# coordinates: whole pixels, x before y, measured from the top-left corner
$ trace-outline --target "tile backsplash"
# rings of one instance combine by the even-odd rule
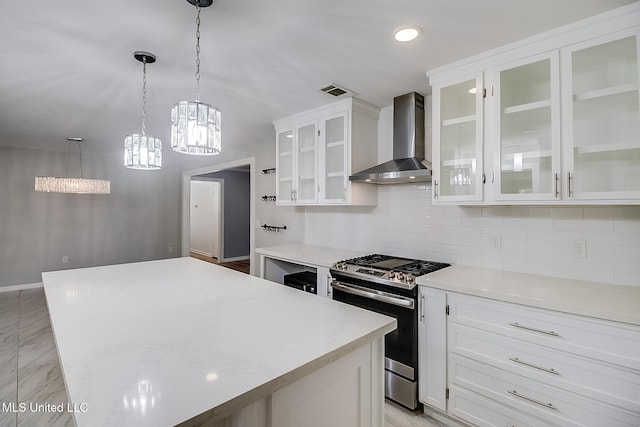
[[[513,206],[487,207],[432,206],[430,184],[424,185],[391,185],[379,186],[379,201],[376,207],[343,207],[307,208],[305,212],[305,243],[310,244],[374,252],[504,270],[634,286],[640,286],[640,206],[546,207]],[[575,244],[585,242],[586,257],[576,255]]]

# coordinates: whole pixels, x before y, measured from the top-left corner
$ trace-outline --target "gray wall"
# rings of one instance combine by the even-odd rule
[[[250,247],[250,175],[249,171],[240,171],[226,170],[223,171],[202,175],[204,177],[222,179],[224,181],[223,186],[223,203],[224,233],[223,258],[249,257],[251,252]]]
[[[101,155],[83,152],[84,178],[111,179],[111,195],[83,195],[40,193],[34,191],[34,176],[80,176],[77,156],[68,162],[67,153],[39,150],[0,147],[0,287],[41,282],[41,272],[47,271],[140,261],[172,257],[179,253],[178,226],[180,183],[179,174],[175,166],[168,165],[159,171],[137,171],[124,168],[119,154]],[[68,256],[68,264],[62,264],[62,256]],[[171,245],[173,252],[168,252]]]
[[[150,172],[129,170],[122,167],[122,155],[117,149],[111,154],[95,154],[83,148],[84,175],[88,178],[111,179],[111,195],[73,195],[37,193],[33,189],[35,176],[79,176],[76,159],[72,158],[71,169],[67,171],[67,152],[0,147],[0,287],[41,282],[41,272],[167,258],[180,255],[181,208],[181,183],[183,171],[250,157],[255,157],[255,191],[256,223],[264,224],[287,225],[287,230],[280,233],[266,232],[254,223],[255,247],[262,247],[302,242],[304,238],[304,209],[299,207],[276,207],[274,202],[263,202],[260,196],[275,194],[275,175],[261,175],[261,169],[275,167],[275,144],[273,135],[266,131],[264,139],[248,144],[227,143],[222,154],[214,157],[185,156],[165,149],[163,170]],[[63,255],[70,257],[67,265],[61,262]],[[258,265],[251,265],[255,274]]]

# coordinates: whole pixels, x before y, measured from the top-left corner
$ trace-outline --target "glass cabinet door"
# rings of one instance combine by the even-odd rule
[[[347,160],[347,111],[324,119],[321,126],[323,162],[323,180],[321,188],[323,195],[323,202],[339,203],[346,202],[347,196],[347,183],[348,179]]]
[[[482,136],[483,122],[482,95],[483,87],[481,74],[474,78],[447,86],[434,88],[434,170],[436,178],[433,183],[433,193],[434,201],[440,200],[445,201],[471,201],[482,200]]]
[[[499,146],[493,152],[498,156],[494,161],[494,168],[499,171],[496,176],[497,186],[497,199],[506,200],[521,200],[525,199],[550,200],[559,198],[560,162],[559,77],[558,54],[554,52],[511,65],[504,69],[498,70],[498,76],[495,80],[491,100],[497,111],[499,138]]]
[[[638,59],[638,33],[628,33],[583,43],[562,51],[563,69],[568,70],[564,76],[563,87],[564,117],[568,118],[564,138],[567,148],[565,152],[568,185],[566,191],[570,199],[640,199],[640,116],[638,82],[639,78]]]
[[[292,129],[288,129],[283,131],[279,131],[277,135],[277,158],[276,171],[277,182],[276,191],[276,200],[278,204],[288,204],[293,203],[294,165],[294,134]]]
[[[317,201],[317,146],[317,120],[299,125],[296,129],[297,157],[297,176],[296,187],[294,190],[294,201],[300,203],[311,203]]]

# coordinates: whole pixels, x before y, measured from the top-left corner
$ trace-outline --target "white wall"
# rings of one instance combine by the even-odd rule
[[[111,195],[89,195],[38,193],[34,191],[34,176],[79,176],[79,161],[74,157],[68,170],[67,152],[0,147],[0,287],[41,282],[41,272],[46,271],[167,258],[178,254],[179,181],[175,165],[167,164],[162,170],[149,172],[125,169],[122,165],[122,155],[118,153],[102,155],[83,150],[84,175],[88,178],[111,179]],[[67,263],[62,262],[63,255],[69,258]]]
[[[379,186],[379,205],[371,210],[345,208],[325,209],[307,209],[305,223],[305,243],[309,244],[344,248],[467,265],[635,286],[640,286],[640,207],[478,207],[432,206],[430,186],[399,185],[395,186]],[[573,239],[584,239],[587,243],[587,258],[576,258],[572,252]],[[501,249],[492,249],[491,238],[501,237]]]

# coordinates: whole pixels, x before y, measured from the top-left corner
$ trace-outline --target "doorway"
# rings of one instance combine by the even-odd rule
[[[255,216],[255,158],[247,158],[231,162],[201,168],[183,172],[182,187],[181,256],[190,256],[192,246],[200,244],[196,241],[192,243],[191,209],[194,204],[192,200],[192,183],[197,181],[202,182],[220,182],[219,196],[221,200],[218,227],[218,258],[224,265],[231,268],[243,266],[242,270],[255,274],[254,250],[255,246],[254,226]],[[206,221],[211,229],[212,219],[210,219]],[[244,176],[244,179],[234,179],[234,176]],[[238,187],[239,181],[243,181],[242,186]],[[202,233],[208,234],[209,230]]]
[[[223,209],[222,203],[223,199],[222,188],[222,182],[218,180],[213,181],[208,178],[192,177],[190,192],[190,253],[195,253],[207,257],[217,259],[220,263],[225,260],[220,255],[224,253],[223,246],[224,242],[221,231],[223,230],[221,216]]]

